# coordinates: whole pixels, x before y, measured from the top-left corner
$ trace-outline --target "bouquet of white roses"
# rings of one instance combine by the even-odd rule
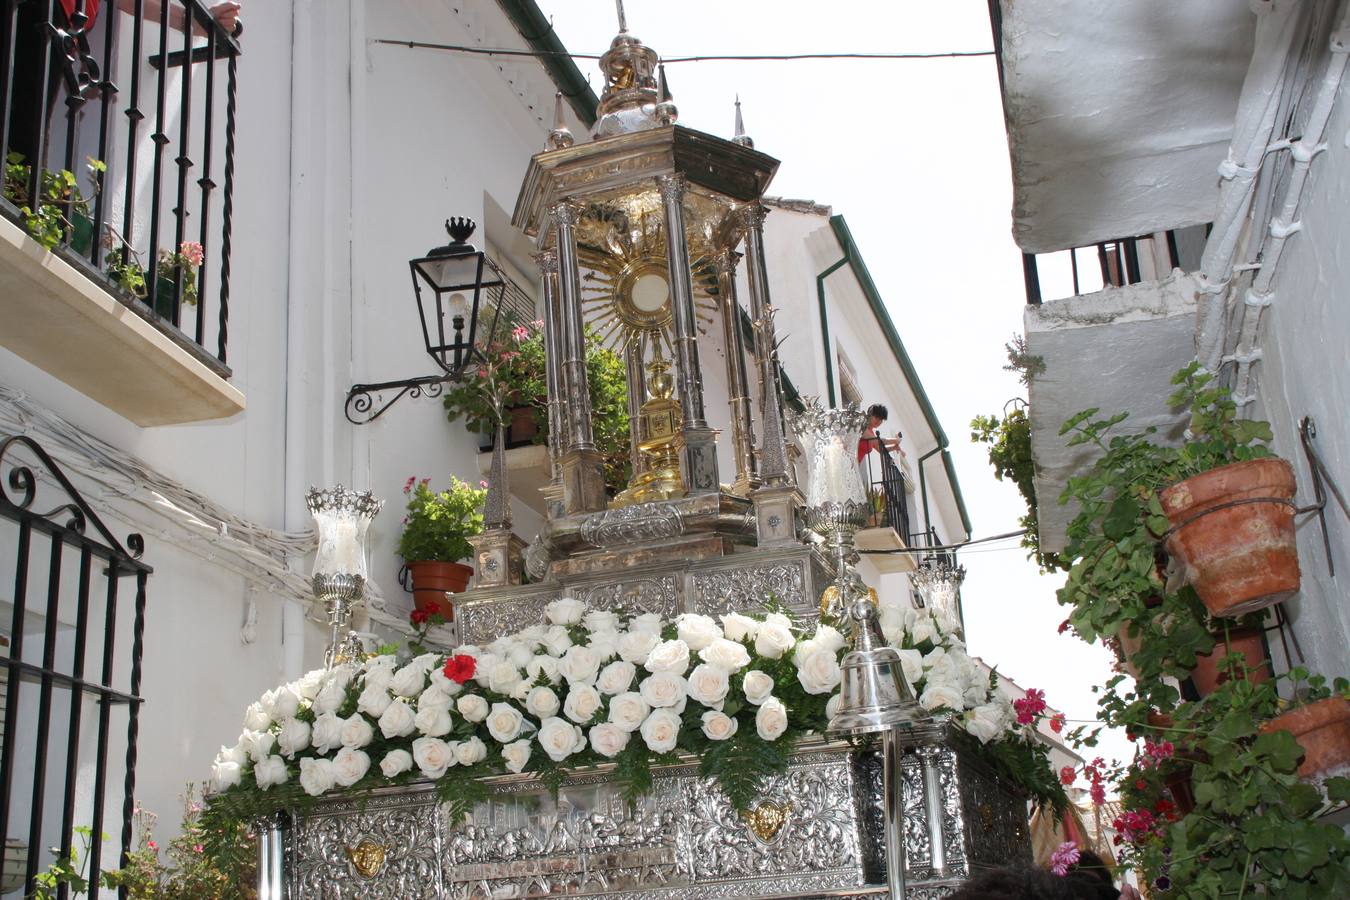
[[[483,646],[467,645],[402,661],[393,655],[377,655],[360,664],[316,671],[264,695],[248,708],[238,743],[219,751],[210,781],[217,800],[264,807],[277,801],[268,791],[316,797],[334,790],[433,780],[457,814],[465,814],[485,790],[476,779],[503,772],[536,774],[555,788],[566,769],[613,761],[630,797],[651,788],[650,767],[683,752],[700,757],[702,772],[717,779],[737,809],[752,802],[764,777],[785,770],[794,740],[809,732],[822,733],[837,704],[845,637],[825,624],[805,633],[783,614],[721,616],[681,615],[673,620],[594,609],[566,597],[547,606],[546,621]],[[883,602],[880,624],[902,657],[905,675],[925,710],[948,714],[983,743],[1001,737],[1014,727],[1009,706],[992,691],[989,674],[967,655],[948,621]]]

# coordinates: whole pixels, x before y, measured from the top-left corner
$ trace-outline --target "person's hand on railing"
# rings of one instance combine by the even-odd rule
[[[226,33],[233,35],[237,33],[240,23],[241,4],[232,0],[228,2],[221,2],[211,6],[209,10],[211,15]]]

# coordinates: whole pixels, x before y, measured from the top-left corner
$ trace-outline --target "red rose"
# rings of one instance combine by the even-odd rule
[[[420,626],[426,624],[430,619],[431,613],[424,609],[420,608],[415,608],[410,615],[410,620],[412,624]]]
[[[474,676],[476,668],[476,659],[472,656],[465,654],[450,656],[445,665],[443,670],[444,676],[462,686]]]

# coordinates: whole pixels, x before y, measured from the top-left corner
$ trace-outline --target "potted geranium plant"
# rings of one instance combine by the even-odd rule
[[[453,607],[446,594],[465,591],[473,569],[459,562],[473,553],[468,538],[478,535],[484,528],[483,506],[486,495],[485,485],[474,487],[452,476],[450,488],[434,492],[430,487],[430,479],[410,477],[403,488],[408,500],[399,550],[412,583],[416,608],[442,615],[447,621],[453,619]]]
[[[174,251],[164,250],[160,251],[157,267],[157,295],[160,299],[171,301],[177,279],[181,273],[182,285],[181,301],[192,306],[198,303],[197,273],[204,260],[204,250],[199,242],[185,241]]]

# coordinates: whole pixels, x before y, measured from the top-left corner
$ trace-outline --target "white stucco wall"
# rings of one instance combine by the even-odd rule
[[[1311,474],[1300,445],[1298,428],[1301,417],[1311,415],[1317,424],[1316,447],[1343,494],[1350,496],[1350,307],[1350,223],[1345,212],[1350,208],[1350,85],[1342,83],[1326,135],[1327,150],[1313,162],[1301,213],[1302,229],[1286,246],[1274,284],[1275,300],[1265,315],[1259,415],[1272,421],[1276,450],[1295,465],[1299,487],[1299,503],[1310,504],[1314,496]],[[1309,667],[1330,677],[1347,675],[1346,649],[1350,646],[1350,610],[1346,603],[1350,572],[1350,519],[1331,497],[1325,511],[1336,578],[1329,576],[1327,555],[1315,516],[1299,516],[1297,529],[1303,590],[1286,604]]]

